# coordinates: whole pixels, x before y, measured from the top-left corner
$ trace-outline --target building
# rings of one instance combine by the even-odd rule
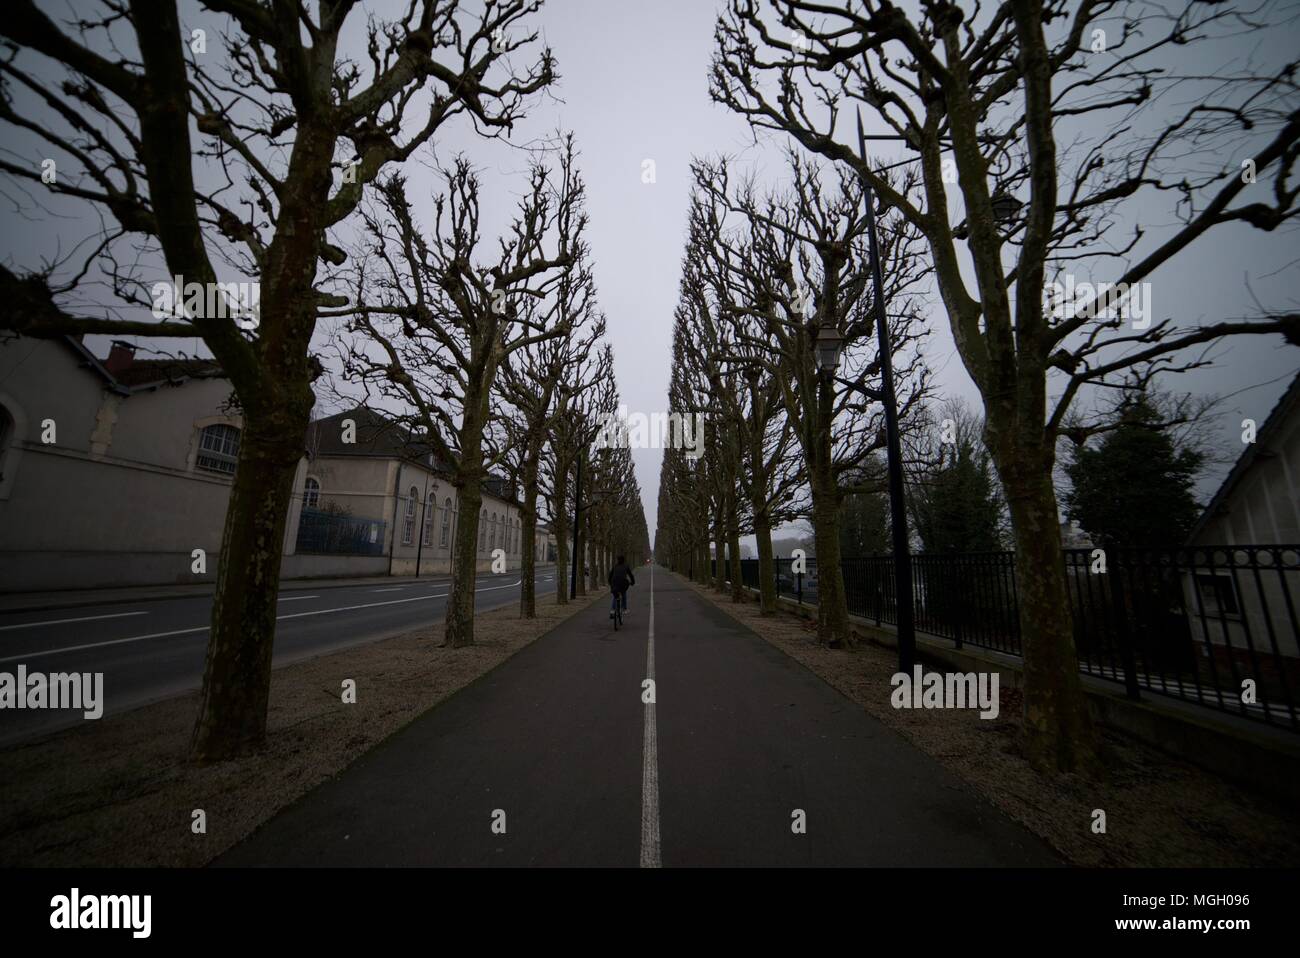
[[[77,337],[49,339],[11,338],[0,341],[0,591],[16,592],[214,581],[242,423],[229,383],[210,359],[138,359],[134,347],[116,342],[102,361]],[[341,414],[315,422],[306,437],[284,543],[283,578],[412,574],[447,572],[458,512],[454,488],[429,455],[372,412],[357,410],[355,442],[343,443]],[[479,569],[490,570],[494,550],[501,548],[509,570],[520,567],[519,506],[500,479],[485,486],[478,547]],[[196,572],[196,550],[202,550],[205,571]]]
[[[1226,672],[1252,658],[1284,662],[1294,690],[1300,677],[1300,555],[1300,395],[1300,378],[1297,374],[1211,500],[1188,538],[1188,560],[1195,568],[1183,575],[1185,603],[1193,639],[1205,659],[1213,648]],[[1249,646],[1264,654],[1252,656]]]
[[[556,562],[558,553],[555,534],[553,528],[547,523],[539,523],[535,529],[534,552],[534,559],[537,564],[552,563]]]
[[[427,446],[413,439],[404,429],[370,409],[358,408],[314,421],[309,428],[306,455],[299,468],[286,540],[293,542],[286,553],[298,556],[302,565],[318,564],[333,569],[342,557],[377,574],[408,575],[425,574],[450,573],[452,549],[460,519],[459,497],[446,469]],[[492,478],[484,485],[477,540],[478,570],[491,571],[494,551],[501,549],[507,570],[519,569],[522,549],[521,508],[502,479]]]
[[[213,557],[218,554],[234,459],[231,443],[241,419],[230,403],[232,388],[212,362],[197,360],[138,360],[129,346],[117,343],[103,362],[74,337],[49,340],[12,339],[0,344],[0,590],[20,591],[203,580],[191,572],[196,548]],[[216,564],[209,561],[207,578],[211,578]]]

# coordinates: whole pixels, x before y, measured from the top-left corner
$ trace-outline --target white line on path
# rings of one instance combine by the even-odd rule
[[[320,598],[318,595],[310,595],[308,596],[301,596],[279,597],[278,600],[282,602],[289,601],[295,601]]]
[[[38,651],[19,655],[0,658],[0,663],[27,660],[70,652],[111,646],[171,636],[207,631],[210,626],[202,626],[94,643]],[[302,613],[279,615],[276,620],[293,619],[339,612],[350,611],[446,597],[449,593],[443,593],[427,596],[419,596]],[[520,585],[521,579],[512,584],[476,589],[476,593],[495,591]]]
[[[645,706],[644,732],[640,866],[644,868],[657,868],[661,866],[660,849],[659,792],[658,786],[656,705],[652,701]],[[655,677],[654,654],[654,593],[653,589],[654,569],[652,564],[651,569],[646,677],[653,681]]]
[[[402,587],[398,587],[379,589],[374,589],[368,590],[372,593],[392,592],[404,590],[407,587],[403,586]]]
[[[130,616],[147,615],[146,611],[131,612],[94,616],[71,618],[19,624],[0,627],[0,631],[12,630],[78,622],[126,617]]]

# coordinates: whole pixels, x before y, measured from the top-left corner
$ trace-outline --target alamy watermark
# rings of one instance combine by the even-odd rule
[[[661,412],[649,414],[638,412],[629,414],[627,405],[620,405],[616,411],[604,413],[595,442],[596,448],[683,449],[689,458],[698,459],[703,452],[704,430],[704,415],[700,413]]]
[[[895,673],[891,679],[891,705],[896,709],[974,709],[980,709],[980,719],[995,720],[999,713],[999,672],[963,673],[923,673],[922,665],[915,665],[912,676],[904,672]]]
[[[68,895],[57,895],[51,898],[50,927],[57,930],[100,929],[115,929],[130,930],[135,939],[149,938],[151,934],[151,895],[144,894],[112,895],[83,894],[74,886]]]
[[[19,664],[16,673],[0,672],[0,709],[81,709],[86,720],[97,720],[103,716],[103,673],[52,673],[28,672],[26,666]]]
[[[157,282],[151,287],[152,315],[159,319],[233,319],[241,329],[256,329],[260,322],[260,284],[255,282],[224,282],[210,283],[186,282],[182,275],[174,275],[171,282]]]

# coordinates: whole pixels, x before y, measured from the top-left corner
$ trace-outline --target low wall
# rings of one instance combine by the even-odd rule
[[[216,557],[214,553],[206,554],[206,574],[191,573],[193,561],[190,552],[138,552],[134,553],[58,551],[23,552],[0,552],[0,593],[18,593],[124,587],[142,585],[191,584],[215,581]]]

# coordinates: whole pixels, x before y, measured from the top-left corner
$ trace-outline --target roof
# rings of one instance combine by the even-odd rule
[[[224,378],[221,368],[215,360],[187,358],[179,359],[162,359],[137,360],[129,367],[112,374],[118,383],[134,390],[165,384],[178,385],[191,379]]]
[[[66,335],[59,338],[81,361],[82,367],[90,370],[104,380],[110,389],[125,394],[153,389],[161,385],[178,385],[193,379],[223,378],[223,373],[216,360],[192,358],[164,358],[133,361],[128,367],[112,372],[105,366],[106,361],[95,356],[79,337]]]
[[[310,457],[335,456],[349,456],[397,459],[430,468],[433,472],[446,478],[451,478],[452,469],[445,461],[438,458],[431,444],[418,438],[403,425],[370,408],[360,406],[313,421],[308,428],[307,447]],[[483,490],[504,501],[519,505],[508,479],[490,475],[482,484]],[[349,418],[355,422],[355,443],[343,443],[342,422]]]
[[[1300,374],[1299,372],[1279,399],[1262,426],[1258,429],[1254,442],[1247,444],[1245,449],[1196,522],[1188,538],[1189,543],[1193,542],[1213,520],[1223,514],[1229,497],[1259,456],[1268,454],[1266,447],[1287,421],[1300,407]]]
[[[309,427],[308,448],[314,456],[375,456],[427,463],[433,451],[429,443],[419,440],[404,426],[367,407],[357,407],[312,422]],[[355,424],[355,443],[344,443],[342,422],[350,418]],[[434,463],[436,471],[446,471],[445,463]]]

